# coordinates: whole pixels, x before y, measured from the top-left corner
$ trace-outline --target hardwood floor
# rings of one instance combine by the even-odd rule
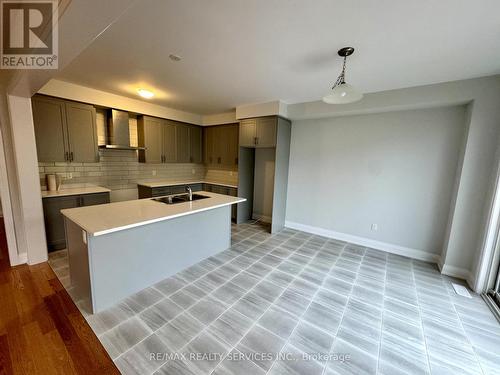
[[[3,222],[0,217],[0,374],[120,374],[113,362],[47,263],[31,266],[23,265],[10,268]]]

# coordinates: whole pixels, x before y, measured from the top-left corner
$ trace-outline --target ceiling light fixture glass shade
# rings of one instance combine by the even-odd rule
[[[140,96],[144,98],[149,99],[153,98],[155,94],[152,92],[148,90],[139,88],[137,91]]]
[[[344,58],[342,71],[329,93],[323,97],[323,101],[328,104],[346,104],[356,102],[363,98],[363,94],[353,87],[345,82],[346,58],[354,52],[354,48],[350,47],[344,47],[338,51],[339,56]]]

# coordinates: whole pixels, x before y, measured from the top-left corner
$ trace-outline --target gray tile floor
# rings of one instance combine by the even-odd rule
[[[500,374],[500,326],[478,295],[466,298],[455,294],[450,282],[461,282],[440,275],[435,265],[289,229],[272,236],[258,225],[233,225],[233,244],[231,248],[147,289],[140,292],[106,311],[93,315],[83,314],[121,371],[126,374],[428,374]],[[51,253],[50,263],[71,295],[66,251]]]

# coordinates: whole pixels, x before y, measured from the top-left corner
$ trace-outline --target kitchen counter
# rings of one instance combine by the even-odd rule
[[[202,191],[196,193],[199,194],[209,196],[209,198],[195,201],[172,204],[171,205],[155,201],[151,199],[143,199],[119,202],[102,205],[67,209],[61,210],[61,214],[70,220],[86,231],[88,235],[97,236],[148,224],[171,219],[200,212],[234,204],[245,201],[246,199]]]
[[[148,188],[153,188],[167,186],[187,185],[190,184],[210,184],[228,187],[233,188],[238,188],[238,186],[230,184],[206,180],[195,180],[191,181],[183,180],[160,180],[156,181],[138,181],[137,184],[143,186],[150,187]]]
[[[208,196],[209,198],[169,205],[149,199],[144,199],[62,210],[65,221],[71,285],[74,296],[88,312],[96,313],[117,304],[131,295],[140,291],[230,247],[231,243],[231,205],[245,201],[241,198],[202,191],[197,193]]]
[[[42,199],[43,198],[58,197],[75,195],[90,194],[110,192],[111,190],[103,187],[97,186],[86,186],[88,187],[76,188],[61,189],[58,191],[48,191],[46,190],[41,192]]]

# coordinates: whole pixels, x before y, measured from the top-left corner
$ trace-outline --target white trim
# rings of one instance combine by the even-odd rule
[[[27,262],[27,253],[20,253],[22,254],[18,254],[17,258],[18,262],[17,264],[12,264],[12,266],[23,264],[26,264]]]
[[[18,248],[14,220],[14,215],[11,200],[11,195],[9,183],[9,179],[7,169],[7,163],[5,154],[3,129],[0,129],[0,198],[2,206],[2,214],[7,243],[9,258],[9,262],[11,266],[13,266],[28,262],[25,258],[24,262],[18,254]],[[5,116],[2,116],[5,122],[4,127],[11,126],[8,122],[7,108],[5,108]],[[4,91],[0,91],[0,95],[6,95]],[[5,98],[5,106],[7,102]]]
[[[474,285],[470,282],[471,276],[470,270],[445,264],[439,267],[442,274],[445,275],[461,279],[466,280],[469,285]]]
[[[265,223],[271,224],[272,222],[272,217],[270,216],[262,215],[254,213],[252,213],[252,220],[258,220]]]
[[[352,243],[384,251],[390,253],[428,262],[438,263],[440,256],[436,254],[421,250],[383,242],[330,230],[298,223],[289,221],[285,221],[285,227],[319,235]]]
[[[493,276],[492,273],[494,264],[495,266],[496,251],[498,251],[498,245],[500,226],[500,162],[500,149],[497,153],[497,171],[494,182],[494,189],[488,213],[488,220],[486,226],[486,231],[480,252],[479,261],[475,273],[475,279],[473,284],[471,284],[474,291],[478,293],[486,292],[490,285],[488,285]]]

